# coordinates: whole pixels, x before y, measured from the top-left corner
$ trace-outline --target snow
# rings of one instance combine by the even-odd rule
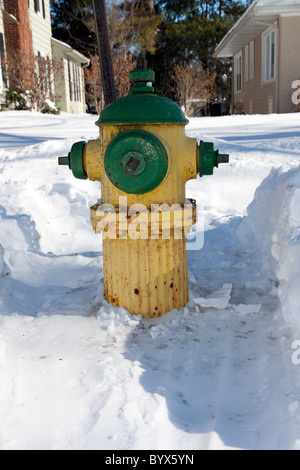
[[[217,290],[213,294],[209,295],[205,298],[195,298],[193,299],[196,304],[201,306],[202,307],[213,307],[219,309],[225,309],[228,307],[231,296],[232,288],[232,284],[224,284],[221,289]]]
[[[187,129],[187,136],[213,141],[222,153],[230,153],[230,163],[219,167],[212,176],[189,181],[186,194],[203,205],[204,244],[201,250],[188,251],[190,300],[180,311],[173,311],[158,319],[146,320],[108,304],[103,297],[101,237],[93,232],[89,219],[89,208],[100,198],[100,185],[95,182],[76,180],[68,169],[57,165],[57,158],[68,153],[73,142],[97,137],[96,116],[44,115],[26,112],[0,112],[0,384],[0,450],[174,450],[216,450],[241,449],[300,450],[300,322],[299,318],[300,176],[300,114],[260,116],[238,116],[191,119]]]
[[[300,196],[300,166],[286,172],[282,169],[272,171],[257,190],[254,200],[248,208],[248,217],[246,221],[246,229],[242,226],[239,230],[244,230],[256,238],[263,256],[271,261],[273,271],[279,282],[278,293],[282,307],[282,312],[288,325],[300,336],[300,317],[299,313],[300,297],[299,287],[300,283],[300,212],[299,208]],[[257,224],[264,227],[264,232],[257,230]]]

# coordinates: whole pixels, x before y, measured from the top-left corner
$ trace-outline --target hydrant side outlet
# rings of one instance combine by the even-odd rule
[[[84,155],[86,144],[86,142],[82,141],[73,144],[71,151],[67,157],[59,157],[58,161],[59,165],[68,165],[72,172],[75,178],[80,179],[87,179],[87,175],[84,168]]]
[[[153,190],[162,183],[166,175],[168,168],[168,157],[167,152],[161,141],[157,137],[151,133],[143,130],[130,130],[120,134],[111,141],[107,148],[104,161],[106,174],[113,185],[123,192],[130,194],[144,194]]]
[[[219,154],[219,150],[214,150],[214,144],[210,142],[205,142],[201,140],[197,150],[197,154],[199,169],[199,173],[200,177],[207,175],[213,175],[214,169],[215,167],[218,168],[219,163],[229,163],[229,155],[225,154]]]

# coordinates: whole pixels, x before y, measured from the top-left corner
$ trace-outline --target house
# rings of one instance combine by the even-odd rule
[[[56,96],[60,98],[57,99],[58,104],[62,110],[69,110],[67,111],[74,114],[85,113],[85,97],[84,68],[89,65],[90,61],[80,53],[61,41],[52,38],[51,41],[53,55],[57,60],[61,60],[63,65],[62,71],[55,77],[54,84]],[[64,77],[68,77],[67,81]]]
[[[1,73],[1,63],[11,64],[16,58],[24,64],[22,71],[22,79],[28,89],[32,88],[32,80],[30,76],[30,68],[32,71],[32,58],[46,58],[51,60],[54,58],[61,61],[63,69],[60,76],[51,81],[51,94],[62,111],[70,113],[85,113],[85,104],[84,67],[89,64],[89,59],[67,45],[52,38],[50,8],[50,0],[0,0],[0,101],[4,96],[5,86],[10,84],[4,82],[3,71]],[[45,76],[44,81],[49,77]]]
[[[300,38],[300,0],[259,0],[253,2],[236,24],[232,28],[217,47],[215,53],[216,58],[232,58],[232,104],[234,113],[257,114],[280,113],[287,113],[295,111],[295,101],[291,98],[295,95],[296,81],[300,81],[300,56],[299,52]]]

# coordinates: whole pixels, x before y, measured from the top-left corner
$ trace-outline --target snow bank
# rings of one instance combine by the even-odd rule
[[[222,153],[230,153],[230,163],[215,171],[215,176],[189,181],[188,197],[195,198],[200,206],[204,200],[205,223],[205,243],[201,250],[189,251],[190,300],[186,306],[157,319],[144,320],[106,302],[103,296],[103,260],[100,237],[94,235],[89,218],[89,208],[101,195],[100,183],[75,179],[67,167],[57,167],[57,157],[68,153],[74,141],[97,137],[98,129],[94,124],[95,116],[47,115],[24,112],[0,113],[0,381],[0,450],[145,450],[149,449],[200,450],[250,449],[257,450],[300,450],[300,372],[297,352],[293,348],[289,332],[282,318],[274,315],[278,306],[277,285],[283,309],[291,324],[296,322],[296,285],[299,281],[299,267],[291,261],[298,257],[299,183],[300,114],[261,116],[231,116],[192,119],[189,125],[189,136],[213,141]],[[262,264],[257,242],[264,255]],[[283,165],[282,171],[269,172]],[[270,270],[270,260],[276,275]]]
[[[2,274],[4,266],[4,261],[3,257],[4,251],[2,246],[0,243],[0,274]]]
[[[279,281],[278,292],[281,303],[281,308],[287,325],[292,328],[295,333],[300,334],[300,314],[299,310],[300,298],[299,286],[300,280],[300,166],[286,171],[279,169],[273,170],[257,189],[253,201],[248,208],[248,215],[240,227],[239,234],[247,240],[247,235],[251,234],[259,245],[266,262],[270,262],[274,273]]]

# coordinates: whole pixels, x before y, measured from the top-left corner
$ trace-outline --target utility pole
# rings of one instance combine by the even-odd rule
[[[112,60],[111,53],[108,30],[107,18],[105,0],[93,0],[95,22],[99,53],[101,74],[103,84],[105,105],[106,106],[110,103],[116,99],[116,93]]]

